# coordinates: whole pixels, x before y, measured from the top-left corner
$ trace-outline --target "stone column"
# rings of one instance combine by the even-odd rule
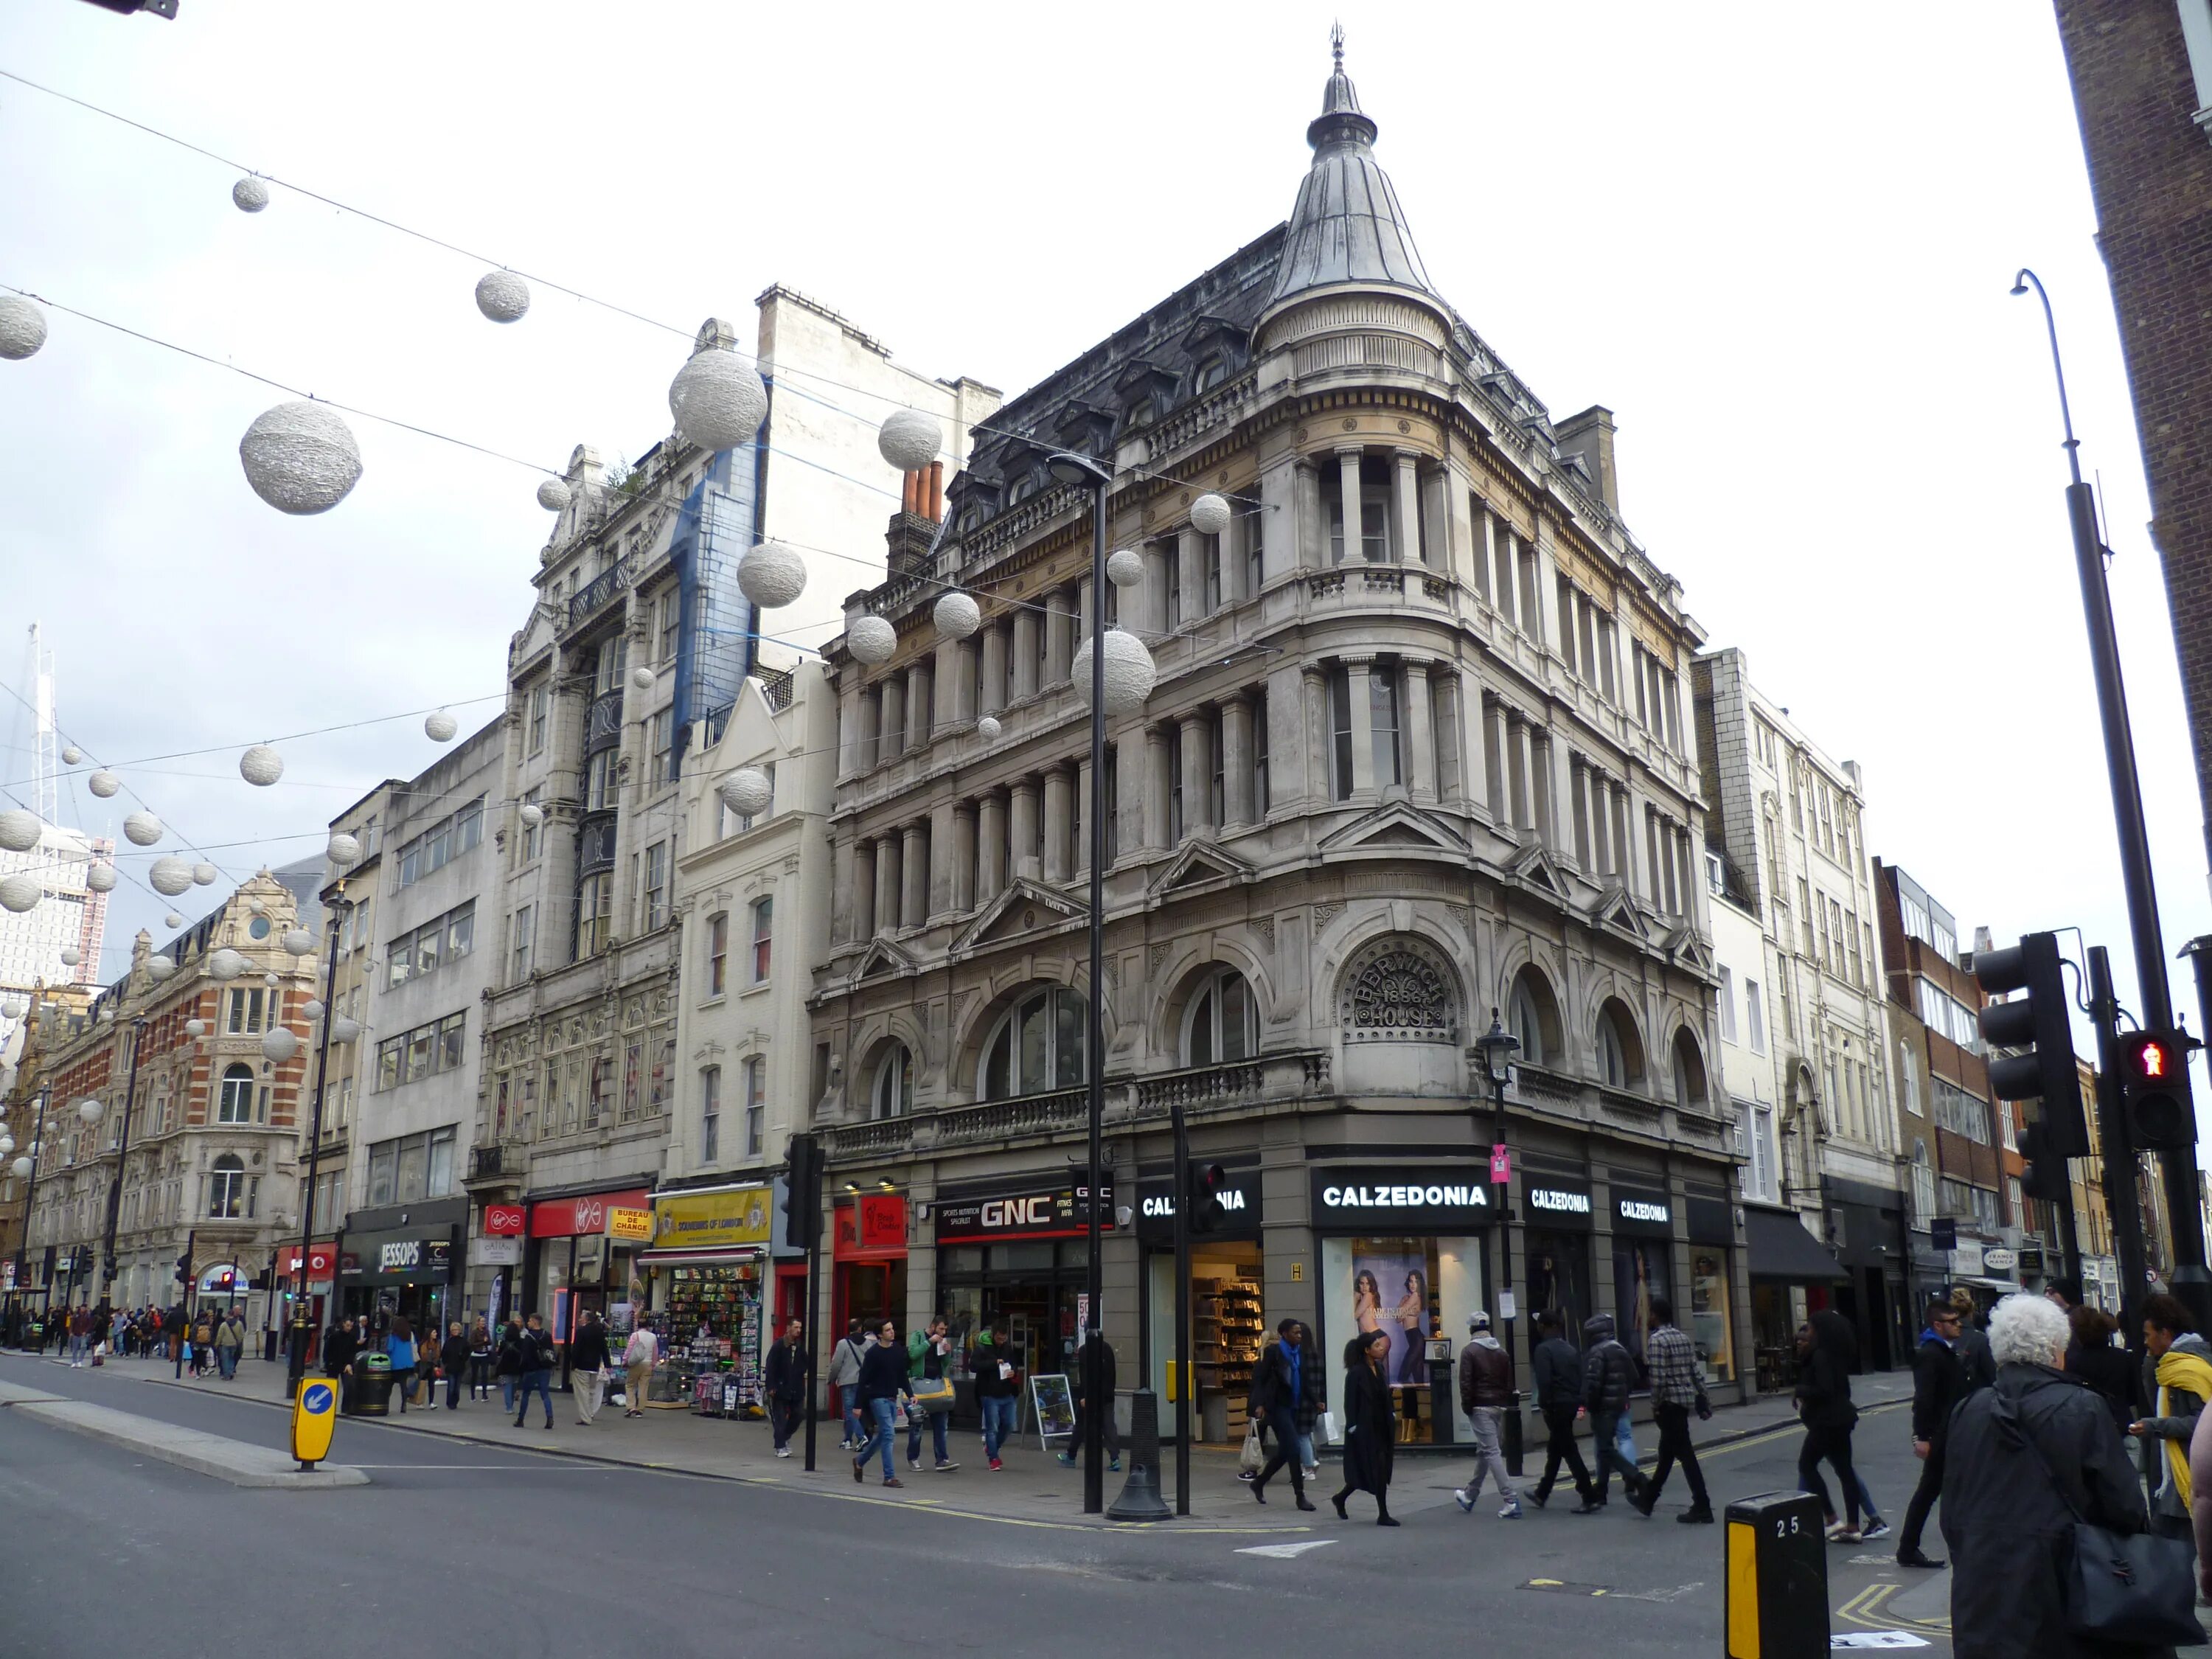
[[[948,915],[956,909],[954,871],[958,859],[945,855],[957,846],[954,805],[947,803],[933,807],[928,823],[928,844],[931,854],[927,875],[929,896],[928,915],[933,919]]]
[[[1506,718],[1508,801],[1507,820],[1516,831],[1526,832],[1533,827],[1531,772],[1528,726],[1521,718],[1508,714]]]
[[[908,749],[914,750],[924,749],[930,740],[933,725],[933,672],[927,660],[917,660],[907,671]]]
[[[998,714],[1006,707],[1007,667],[1006,632],[1004,622],[994,619],[986,623],[981,633],[981,685],[978,714]]]
[[[848,937],[850,942],[863,942],[873,937],[877,927],[877,848],[872,840],[856,840],[853,844],[851,857],[852,880],[851,888],[852,923]]]
[[[1038,688],[1040,617],[1036,610],[1025,605],[1016,610],[1013,616],[1011,670],[1011,701],[1017,703],[1036,694]]]
[[[1079,762],[1074,776],[1073,808],[1075,823],[1072,859],[1074,874],[1079,878],[1089,873],[1091,834],[1091,767],[1087,758]]]
[[[1342,513],[1344,562],[1349,563],[1360,562],[1364,556],[1363,545],[1360,471],[1361,450],[1355,447],[1336,451],[1339,471]]]
[[[903,676],[894,674],[881,682],[880,753],[883,759],[895,759],[904,752],[907,731],[906,706],[906,689]]]
[[[840,837],[833,842],[832,943],[840,945],[851,942],[855,936],[854,848],[850,837]]]
[[[1348,658],[1343,659],[1349,684],[1349,707],[1353,796],[1362,799],[1371,798],[1376,789],[1373,759],[1373,729],[1370,672],[1371,658]]]
[[[1222,705],[1221,721],[1224,784],[1224,829],[1235,829],[1249,825],[1255,820],[1253,768],[1252,710],[1249,698],[1240,695],[1227,699]]]
[[[1069,662],[1071,665],[1074,652],[1091,638],[1092,624],[1092,581],[1088,575],[1078,584],[1076,613],[1069,647]],[[1070,668],[1063,666],[1063,678],[1069,678]]]
[[[1042,873],[1039,853],[1039,788],[1036,778],[1024,778],[1012,785],[1009,819],[1012,875],[1036,880]]]
[[[1291,507],[1291,523],[1279,532],[1274,525],[1275,514],[1270,514],[1269,535],[1279,538],[1289,557],[1279,568],[1273,555],[1278,542],[1270,541],[1269,579],[1292,568],[1316,569],[1327,565],[1326,526],[1320,488],[1320,474],[1312,460],[1301,458],[1294,465],[1289,493]]]
[[[1304,668],[1294,664],[1273,668],[1268,675],[1265,710],[1270,776],[1268,811],[1301,806],[1312,797],[1314,787],[1307,761],[1304,696]]]
[[[952,817],[951,859],[951,908],[957,913],[966,913],[976,908],[977,814],[974,802],[964,802],[954,806]]]
[[[1395,561],[1401,563],[1420,562],[1426,556],[1422,544],[1417,456],[1412,452],[1401,450],[1394,453],[1394,511],[1395,541],[1392,551]]]
[[[1049,690],[1066,684],[1069,678],[1073,647],[1073,617],[1069,609],[1069,593],[1065,590],[1057,590],[1044,599],[1048,608],[1044,618],[1046,630],[1044,672],[1042,689]]]
[[[1070,774],[1065,767],[1054,767],[1043,775],[1043,832],[1042,872],[1044,880],[1059,884],[1071,878],[1072,802]]]
[[[1115,840],[1119,849],[1125,852],[1144,848],[1149,817],[1148,793],[1144,787],[1148,753],[1141,736],[1134,730],[1124,733],[1111,752],[1109,763],[1115,768],[1114,800],[1117,820]]]
[[[1170,801],[1169,749],[1164,727],[1152,726],[1144,732],[1145,769],[1143,796],[1143,845],[1150,850],[1170,848]]]
[[[1204,586],[1204,551],[1200,534],[1186,525],[1176,535],[1176,554],[1182,608],[1181,623],[1187,625],[1207,614]]]
[[[1569,745],[1554,733],[1547,732],[1544,744],[1548,768],[1547,799],[1548,811],[1543,821],[1552,851],[1572,861],[1573,854],[1566,818],[1572,758]]]
[[[1449,464],[1441,460],[1431,463],[1421,480],[1422,519],[1421,561],[1438,575],[1456,574],[1455,555],[1460,542],[1455,532]]]
[[[1212,765],[1211,724],[1204,715],[1195,714],[1182,717],[1180,726],[1184,836],[1209,832],[1212,826],[1211,784]]]
[[[1486,761],[1484,776],[1490,811],[1493,823],[1501,829],[1511,828],[1513,822],[1510,787],[1510,718],[1501,701],[1479,693],[1480,723]]]
[[[1466,775],[1462,769],[1462,735],[1464,720],[1461,702],[1462,690],[1459,670],[1449,667],[1430,681],[1433,696],[1433,724],[1437,769],[1437,799],[1446,802],[1459,802],[1467,799]]]
[[[855,744],[855,770],[865,772],[877,764],[880,758],[880,693],[876,688],[870,688],[861,692],[858,696],[859,726]]]
[[[963,683],[963,641],[941,640],[934,651],[931,680],[933,695],[931,723],[933,732],[956,730],[963,721],[961,702]]]
[[[1306,665],[1301,671],[1301,693],[1296,703],[1299,722],[1297,747],[1304,754],[1308,780],[1308,800],[1316,802],[1337,799],[1337,781],[1334,775],[1328,676],[1318,665]]]
[[[1427,663],[1408,660],[1405,665],[1403,684],[1407,786],[1410,799],[1433,804],[1439,797],[1437,775],[1437,745],[1433,726],[1430,672]]]
[[[927,823],[917,821],[903,827],[901,833],[903,876],[901,902],[901,925],[908,928],[921,926],[928,916],[929,885],[929,852]]]
[[[840,746],[839,763],[839,781],[842,781],[863,771],[861,712],[863,699],[858,686],[856,672],[848,667],[843,675],[844,683],[840,690],[838,705]]]
[[[1006,889],[1008,860],[1006,796],[995,791],[981,798],[978,811],[979,848],[976,900],[979,906],[986,905]]]
[[[875,932],[882,935],[895,932],[900,925],[901,856],[896,832],[889,832],[876,837],[874,854],[875,896],[874,904]]]

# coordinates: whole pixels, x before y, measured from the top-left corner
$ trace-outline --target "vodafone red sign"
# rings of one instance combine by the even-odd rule
[[[520,1205],[488,1205],[483,1209],[483,1235],[489,1237],[520,1237],[526,1232],[527,1218],[526,1206]]]
[[[336,1255],[335,1245],[333,1242],[315,1243],[309,1246],[307,1257],[308,1267],[307,1278],[310,1282],[330,1279]],[[301,1259],[299,1246],[289,1247],[286,1254],[286,1273],[295,1276],[300,1273]]]
[[[647,1188],[634,1188],[539,1202],[530,1206],[529,1235],[538,1238],[605,1234],[610,1211],[617,1209],[650,1209],[652,1201]]]

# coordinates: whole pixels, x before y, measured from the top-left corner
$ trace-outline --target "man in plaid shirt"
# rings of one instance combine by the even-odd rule
[[[1674,1323],[1674,1311],[1667,1297],[1654,1296],[1650,1303],[1653,1327],[1646,1339],[1645,1357],[1659,1438],[1657,1465],[1641,1497],[1632,1494],[1631,1502],[1648,1518],[1653,1512],[1659,1495],[1677,1458],[1680,1462],[1692,1492],[1692,1504],[1675,1518],[1685,1523],[1711,1523],[1715,1519],[1687,1426],[1691,1411],[1709,1414],[1692,1340]]]

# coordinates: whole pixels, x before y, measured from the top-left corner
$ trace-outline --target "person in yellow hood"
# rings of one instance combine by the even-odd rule
[[[2212,1399],[2212,1346],[2194,1331],[2192,1316],[2177,1297],[2162,1294],[2148,1297],[2142,1305],[2143,1334],[2156,1392],[2156,1415],[2129,1425],[2130,1436],[2154,1438],[2162,1443],[2161,1475],[2151,1505],[2154,1528],[2168,1536],[2191,1536],[2190,1440],[2206,1401]]]

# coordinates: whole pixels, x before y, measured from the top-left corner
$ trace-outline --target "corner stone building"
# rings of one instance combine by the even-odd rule
[[[1614,1313],[1636,1346],[1654,1294],[1670,1292],[1725,1396],[1748,1355],[1732,1127],[1709,1081],[1714,971],[1694,850],[1705,834],[1685,683],[1698,630],[1618,515],[1609,412],[1557,422],[1431,285],[1341,66],[1307,136],[1315,156],[1291,216],[1003,409],[952,489],[935,548],[847,606],[896,624],[896,654],[868,667],[833,645],[842,740],[832,826],[836,907],[814,1003],[836,1243],[823,1315],[1006,1322],[1033,1369],[1071,1370],[1082,1279],[1090,717],[1070,678],[1088,663],[1090,495],[1054,482],[1046,459],[1060,447],[1113,458],[1110,544],[1142,554],[1143,583],[1108,592],[1109,617],[1150,643],[1159,679],[1139,713],[1109,721],[1103,1067],[1113,1211],[1103,1317],[1123,1388],[1163,1389],[1173,1343],[1170,1106],[1187,1108],[1195,1154],[1228,1170],[1227,1224],[1199,1241],[1192,1274],[1202,1421],[1210,1438],[1237,1433],[1260,1333],[1288,1315],[1313,1325],[1330,1372],[1354,1329],[1384,1328],[1412,1439],[1468,1438],[1447,1379],[1473,1308],[1516,1311],[1524,1386],[1533,1310]],[[1495,1008],[1522,1045],[1508,1095],[1509,1226],[1488,1184],[1493,1121],[1479,1050]],[[983,626],[964,640],[937,633],[931,611],[948,585],[975,593]],[[1188,522],[1204,489],[1237,509],[1218,538]]]

